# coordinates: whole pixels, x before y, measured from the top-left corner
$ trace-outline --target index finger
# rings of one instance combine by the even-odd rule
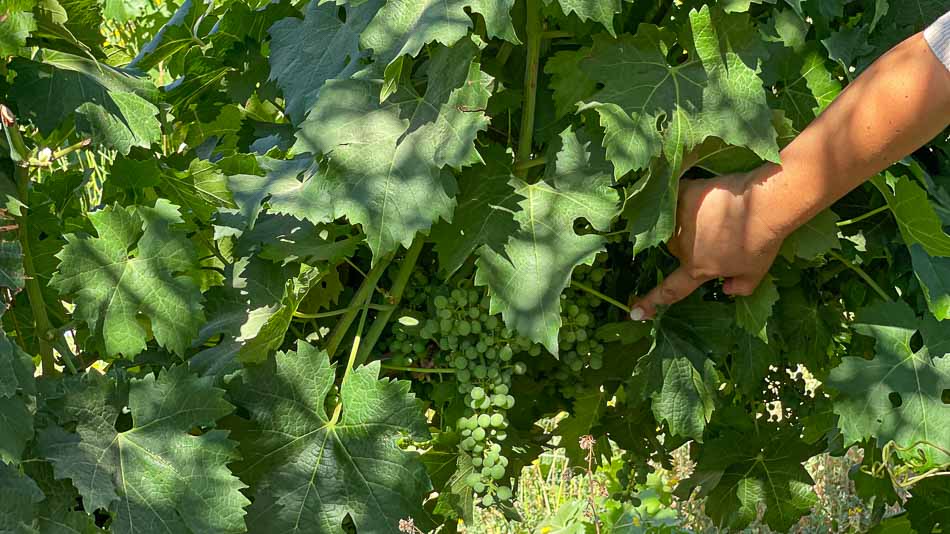
[[[631,320],[646,320],[655,316],[657,306],[669,306],[684,299],[708,280],[691,276],[686,268],[681,266],[672,273],[657,286],[641,298],[635,299],[631,307]]]

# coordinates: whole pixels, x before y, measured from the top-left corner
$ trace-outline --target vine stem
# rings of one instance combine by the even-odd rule
[[[18,236],[22,252],[25,278],[25,286],[34,321],[35,333],[38,342],[42,368],[42,374],[48,376],[57,374],[52,346],[49,337],[52,328],[33,261],[29,239],[29,228],[26,214],[15,217],[18,228]],[[0,113],[3,117],[3,126],[11,147],[16,151],[20,161],[16,162],[15,172],[17,192],[21,202],[28,204],[30,177],[28,167],[29,153],[17,127],[12,113],[6,106],[0,105]]]
[[[455,374],[458,370],[450,368],[430,368],[412,367],[388,365],[383,364],[381,367],[382,369],[398,371],[402,371],[418,373],[450,374]]]
[[[345,384],[353,368],[356,357],[360,347],[362,333],[368,313],[370,299],[367,298],[362,308],[362,312],[357,331],[352,344],[349,356],[343,376],[341,380],[341,387]],[[339,420],[343,405],[342,398],[335,408],[329,424],[331,426],[335,425]]]
[[[357,357],[357,363],[361,364],[366,361],[370,353],[379,339],[401,300],[402,295],[418,260],[420,254],[425,243],[425,237],[418,235],[406,253],[389,294],[390,298],[390,308],[382,311],[377,315],[366,336],[365,342]]]
[[[368,303],[372,296],[379,280],[391,261],[392,255],[379,259],[377,264],[367,274],[349,306],[338,322],[330,336],[327,346],[327,351],[331,358],[337,351],[349,329],[363,305]]]
[[[889,209],[889,205],[884,205],[858,216],[851,219],[846,220],[837,222],[836,226],[841,227],[857,223],[874,216]]]
[[[631,309],[626,305],[617,300],[602,293],[582,283],[575,281],[571,281],[571,286],[586,292],[622,310],[629,315]]]
[[[833,250],[827,252],[831,257],[842,263],[857,274],[883,299],[888,302],[893,300],[864,270]]]
[[[539,0],[526,0],[526,39],[527,57],[525,70],[524,93],[524,104],[517,156],[518,163],[530,161],[533,148],[533,137],[540,58],[540,49],[542,34],[542,29]],[[522,177],[527,169],[523,169],[521,173]]]
[[[310,320],[315,319],[327,318],[342,315],[354,309],[355,308],[351,307],[324,312],[312,313],[313,314],[296,311],[294,313],[294,318]],[[370,304],[368,308],[380,311],[394,308],[390,305],[384,305]],[[355,309],[360,309],[357,306]]]

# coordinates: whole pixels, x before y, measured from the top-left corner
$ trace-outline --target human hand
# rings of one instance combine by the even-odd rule
[[[749,295],[754,291],[773,263],[780,249],[784,236],[770,228],[761,215],[754,212],[751,199],[753,188],[748,185],[753,181],[751,174],[734,174],[706,180],[685,180],[680,183],[676,230],[668,243],[669,251],[680,260],[680,266],[659,285],[644,296],[631,298],[631,318],[635,320],[651,319],[655,314],[657,305],[668,306],[685,298],[705,282],[717,278],[724,278],[724,292],[733,295]]]

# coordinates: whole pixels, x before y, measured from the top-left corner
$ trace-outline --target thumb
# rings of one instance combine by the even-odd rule
[[[640,299],[635,299],[632,306],[630,315],[632,320],[644,320],[653,318],[656,312],[656,306],[669,306],[687,297],[708,279],[695,278],[688,273],[687,269],[681,266],[666,278],[663,282]]]

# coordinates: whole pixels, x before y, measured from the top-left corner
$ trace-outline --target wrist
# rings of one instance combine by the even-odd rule
[[[796,200],[789,194],[787,181],[783,175],[781,166],[774,164],[766,164],[742,176],[742,199],[749,223],[759,235],[758,240],[764,240],[778,245],[801,224],[802,216]]]

